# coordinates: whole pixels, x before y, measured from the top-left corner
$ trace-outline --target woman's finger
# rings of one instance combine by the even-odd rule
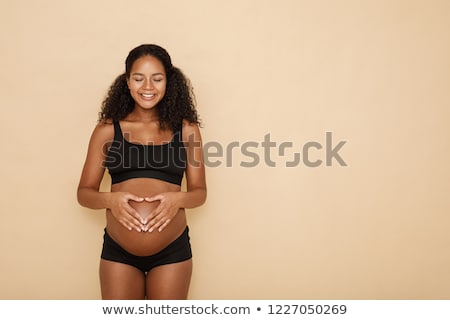
[[[142,232],[144,223],[143,224],[143,219],[136,210],[129,205],[127,204],[124,208],[124,218],[127,222],[127,226],[131,226],[133,230],[134,229],[139,232]]]
[[[126,213],[138,221],[139,221],[140,224],[144,224],[144,220],[138,212],[132,207],[129,204],[125,206]]]
[[[164,196],[161,194],[157,194],[157,195],[149,197],[147,197],[146,196],[145,201],[150,202],[159,201],[163,200]]]
[[[148,227],[148,232],[152,232],[160,227],[167,219],[165,219],[163,214],[158,214],[149,222]]]
[[[131,194],[127,194],[125,197],[128,201],[131,200],[137,202],[141,202],[145,200],[145,198],[136,196],[136,195],[129,193]]]
[[[166,226],[170,223],[171,220],[169,219],[167,219],[162,226],[161,225],[158,229],[159,232],[162,232]]]

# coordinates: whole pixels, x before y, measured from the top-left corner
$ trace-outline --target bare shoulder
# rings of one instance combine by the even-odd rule
[[[105,121],[107,122],[97,124],[93,131],[91,139],[92,141],[96,141],[100,143],[109,142],[113,140],[114,136],[114,127],[112,121]]]
[[[199,125],[195,123],[191,123],[188,121],[184,119],[182,123],[182,126],[183,140],[190,140],[187,138],[192,137],[194,137],[195,140],[200,140],[201,138]]]

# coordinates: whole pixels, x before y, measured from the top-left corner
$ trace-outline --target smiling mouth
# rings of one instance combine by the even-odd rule
[[[139,94],[145,99],[151,99],[156,96],[154,95],[156,94],[147,94],[141,93],[143,94]]]

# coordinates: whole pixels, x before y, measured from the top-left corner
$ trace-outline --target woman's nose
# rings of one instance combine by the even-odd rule
[[[149,89],[149,90],[153,89],[153,85],[151,80],[146,80],[144,83],[144,87],[145,89]]]

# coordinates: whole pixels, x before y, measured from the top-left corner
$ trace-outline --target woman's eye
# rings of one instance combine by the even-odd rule
[[[154,79],[155,82],[160,82],[164,79]]]
[[[136,82],[140,82],[144,80],[142,79],[136,79],[138,78],[134,79]]]

